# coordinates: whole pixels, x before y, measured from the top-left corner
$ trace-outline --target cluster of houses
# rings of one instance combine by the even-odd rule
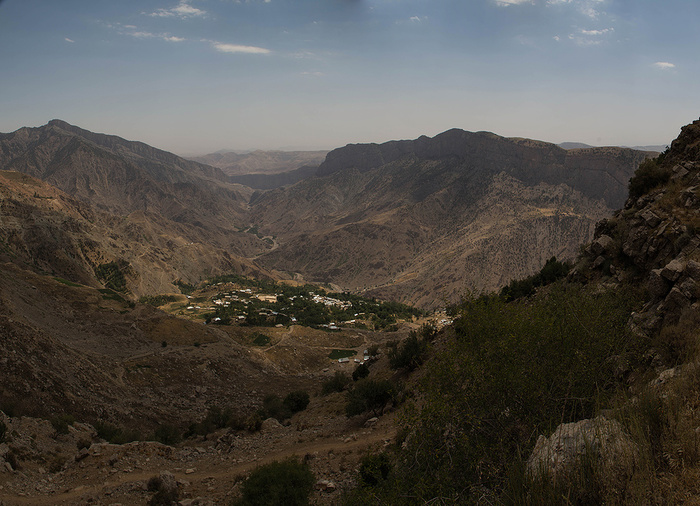
[[[363,358],[361,361],[358,357],[353,359],[354,363],[358,364],[359,365],[363,364],[366,362],[370,361],[371,357],[370,357],[367,349],[365,349],[363,353]],[[344,363],[348,363],[350,362],[350,358],[348,357],[338,358],[338,362],[342,364]]]

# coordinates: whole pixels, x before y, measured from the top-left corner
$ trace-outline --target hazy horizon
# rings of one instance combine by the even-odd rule
[[[700,37],[696,29],[700,14],[700,3],[688,0],[671,0],[664,3],[611,0],[431,0],[166,0],[128,1],[111,3],[76,0],[0,0],[0,42],[3,46],[0,107],[0,131],[6,133],[24,126],[40,126],[56,118],[92,131],[116,135],[187,156],[226,150],[328,150],[348,144],[433,136],[451,128],[493,132],[504,137],[526,137],[555,143],[578,142],[594,145],[668,145],[682,127],[700,116],[696,87],[700,71],[695,53]]]

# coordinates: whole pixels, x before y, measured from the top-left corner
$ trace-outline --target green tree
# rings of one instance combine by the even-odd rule
[[[380,416],[383,409],[392,397],[393,386],[389,380],[375,380],[366,378],[356,382],[355,387],[347,393],[346,415],[349,417],[371,411],[376,416]]]
[[[289,459],[281,462],[276,461],[262,466],[254,470],[248,478],[243,483],[241,488],[242,498],[233,504],[239,506],[304,506],[309,504],[309,495],[312,491],[315,480],[314,475],[307,464],[299,462],[295,459]]]

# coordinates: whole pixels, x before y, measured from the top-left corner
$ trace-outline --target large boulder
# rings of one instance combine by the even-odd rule
[[[598,471],[597,475],[609,483],[618,482],[630,476],[638,459],[638,449],[618,421],[599,416],[593,419],[587,419],[572,423],[560,424],[549,438],[540,436],[532,453],[527,462],[527,473],[533,479],[548,478],[555,484],[573,482],[574,477],[579,476],[585,464],[593,464]]]

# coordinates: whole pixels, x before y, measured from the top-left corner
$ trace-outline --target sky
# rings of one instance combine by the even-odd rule
[[[57,118],[89,130],[141,141],[181,155],[202,154],[224,149],[330,149],[352,143],[410,139],[455,128],[556,142],[574,141],[597,145],[668,145],[684,125],[700,117],[700,3],[696,0],[62,0],[0,0],[0,132],[8,133],[24,126],[37,127]]]

